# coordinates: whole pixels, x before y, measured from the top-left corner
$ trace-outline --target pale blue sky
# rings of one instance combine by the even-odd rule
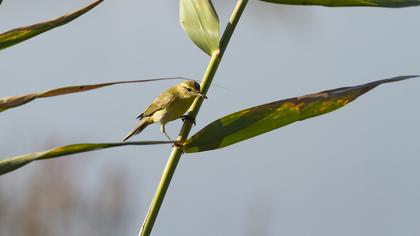
[[[420,79],[381,86],[339,111],[295,124],[221,150],[184,156],[180,162],[154,229],[154,235],[219,235],[370,236],[419,235],[420,199],[419,91]],[[420,74],[420,8],[393,9],[355,8],[292,7],[270,4],[253,0],[248,5],[230,44],[214,81],[219,87],[212,87],[197,119],[196,131],[215,119],[243,108],[284,98],[406,74]],[[185,35],[178,23],[177,1],[166,0],[146,1],[107,1],[76,21],[1,52],[0,57],[2,83],[0,97],[74,84],[159,77],[180,76],[200,79],[209,59]],[[160,91],[174,83],[170,82],[117,86],[86,93],[36,101],[23,107],[5,112],[0,117],[0,156],[8,156],[46,149],[45,143],[52,141],[56,145],[84,142],[119,141],[135,123],[135,118]],[[128,174],[134,200],[132,222],[128,222],[127,235],[136,235],[156,187],[170,151],[170,146],[122,148],[96,152],[78,160],[82,167],[78,174],[86,186],[101,182],[100,166],[114,166],[124,169]],[[85,5],[90,1],[70,1],[34,0],[5,1],[0,8],[0,31],[53,18]],[[21,187],[7,186],[15,194],[23,193],[26,174],[46,163],[38,162],[1,177],[0,185],[6,186],[17,180]],[[224,27],[235,1],[216,0],[215,6]],[[135,140],[165,139],[157,126],[151,126]],[[168,134],[175,136],[181,123],[177,121],[167,126]]]

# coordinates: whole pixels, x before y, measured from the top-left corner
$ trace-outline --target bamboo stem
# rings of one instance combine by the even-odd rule
[[[182,148],[174,146],[167,163],[149,209],[139,233],[139,236],[150,236],[153,226],[158,214],[173,175],[182,154]],[[211,59],[203,76],[201,84],[202,93],[207,94],[215,74],[232,35],[243,12],[249,0],[238,0],[223,34],[220,43],[220,50],[215,51],[212,55]],[[181,129],[177,139],[179,141],[184,140],[187,138],[192,126],[192,122],[186,119]],[[203,102],[203,98],[199,97],[195,101],[191,107],[189,115],[195,119]]]

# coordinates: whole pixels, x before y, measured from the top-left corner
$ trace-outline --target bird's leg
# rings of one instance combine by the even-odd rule
[[[188,120],[191,121],[194,126],[196,125],[196,121],[193,117],[188,114],[186,115],[181,116],[181,120],[184,122],[186,121],[184,120]]]
[[[168,141],[172,141],[172,140],[166,132],[165,129],[165,127],[162,123],[160,127],[162,133],[166,134],[164,135],[170,140]],[[181,142],[177,141],[174,141],[172,145],[172,147],[182,148],[182,146]]]
[[[161,132],[165,134],[164,135],[170,140],[168,141],[172,141],[172,140],[167,133],[166,133],[164,124],[161,124],[160,127]]]

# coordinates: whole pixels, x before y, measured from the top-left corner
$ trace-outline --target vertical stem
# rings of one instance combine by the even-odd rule
[[[182,154],[182,149],[178,147],[174,147],[171,153],[154,196],[147,214],[139,233],[139,236],[149,236],[151,232],[164,198],[178,163]],[[220,43],[220,50],[213,52],[211,59],[201,81],[201,86],[203,94],[207,94],[212,81],[232,35],[241,16],[249,0],[238,0],[223,34]],[[183,125],[178,136],[178,140],[184,140],[187,138],[192,126],[192,121],[186,120]],[[201,97],[198,97],[191,107],[189,115],[195,119],[202,104],[203,100]]]

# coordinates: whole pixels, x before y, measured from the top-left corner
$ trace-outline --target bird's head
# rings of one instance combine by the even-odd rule
[[[186,80],[178,85],[177,88],[178,91],[181,96],[185,98],[194,98],[199,96],[205,98],[205,99],[208,97],[201,92],[200,84],[193,80]]]

